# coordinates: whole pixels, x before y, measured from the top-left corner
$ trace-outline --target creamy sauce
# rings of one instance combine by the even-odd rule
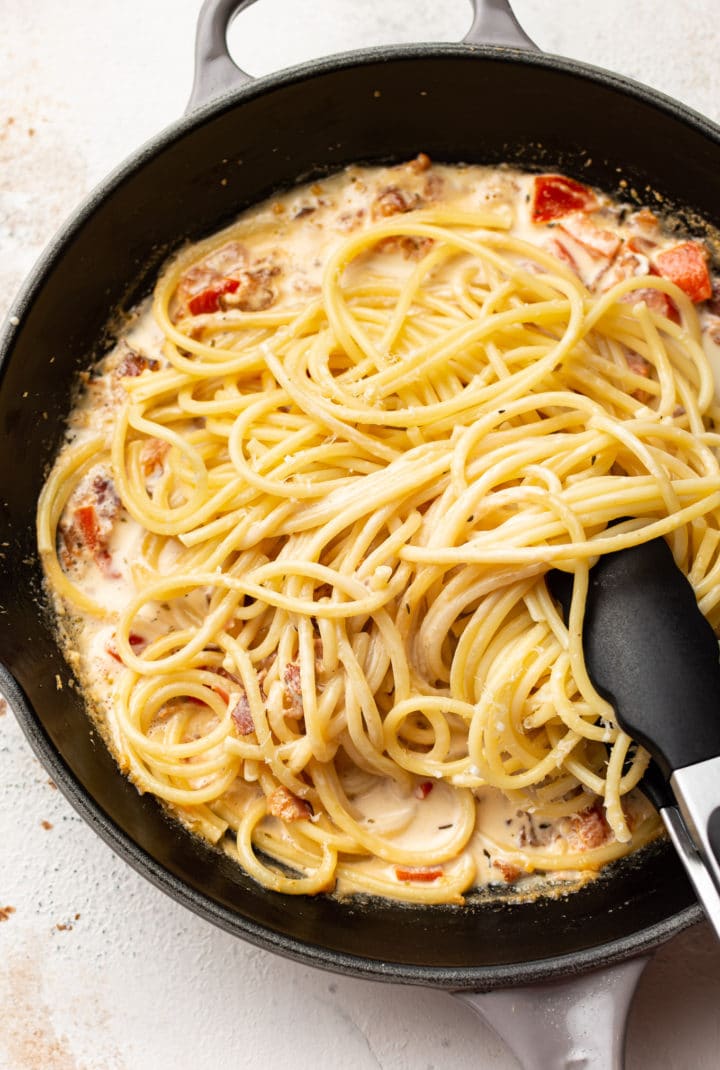
[[[531,220],[533,177],[503,168],[424,166],[389,169],[350,168],[346,173],[291,192],[261,206],[255,211],[260,230],[239,249],[228,247],[208,259],[208,267],[225,275],[240,262],[250,279],[247,302],[275,309],[296,306],[319,293],[324,265],[337,244],[374,218],[438,203],[457,209],[499,211],[512,220],[512,234],[549,250],[570,264],[591,291],[603,292],[622,269],[616,255],[592,246],[594,231],[601,235],[597,244],[610,250],[614,238],[625,243],[634,235],[642,251],[623,270],[644,269],[658,253],[679,243],[677,238],[666,235],[650,212],[636,212],[599,197],[596,210],[542,223]],[[79,549],[66,555],[67,572],[108,612],[102,620],[62,607],[69,655],[110,744],[123,766],[123,747],[113,713],[113,696],[122,668],[114,652],[115,617],[143,581],[145,533],[120,504],[110,519],[106,542],[107,557],[98,558]],[[540,844],[559,853],[568,843],[582,845],[583,831],[572,816],[544,821],[541,807],[533,814],[496,789],[477,790],[478,817],[470,848],[477,866],[477,884],[514,884],[525,861],[523,846]],[[363,822],[408,848],[444,843],[457,819],[457,800],[450,783],[420,781],[408,792],[393,782],[349,772],[344,785]],[[165,364],[161,336],[147,302],[139,309],[120,340],[88,382],[81,401],[69,419],[69,441],[74,444],[111,427],[124,392],[120,371],[130,354],[161,370]],[[425,250],[411,241],[391,243],[373,254],[379,271],[407,278]],[[162,605],[145,606],[136,627],[145,642],[183,625],[175,601],[172,612]],[[702,307],[703,343],[720,382],[720,320],[711,301]],[[69,527],[74,509],[92,492],[93,479],[113,480],[110,471],[92,469],[67,504],[64,523]],[[261,794],[247,762],[244,780],[228,793],[241,805]],[[197,591],[185,600],[181,615],[194,624],[203,619],[206,598]],[[648,813],[648,805],[640,794],[633,794],[625,801],[628,815],[636,824]],[[374,858],[357,863],[362,869],[390,873],[392,867]],[[557,873],[553,879],[575,883],[582,879],[579,873]],[[233,315],[233,294],[228,293],[226,317]],[[532,875],[524,875],[522,887],[533,891]],[[194,715],[200,723],[206,714],[199,708]],[[180,817],[192,825],[192,817],[181,811]],[[193,299],[192,279],[187,298]]]

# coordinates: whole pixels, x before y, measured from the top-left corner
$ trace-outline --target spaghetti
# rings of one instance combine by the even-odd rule
[[[720,623],[720,473],[713,378],[704,347],[714,322],[700,274],[705,255],[664,235],[649,212],[624,221],[622,207],[585,189],[568,212],[539,179],[502,169],[441,167],[421,158],[400,168],[352,170],[249,212],[230,228],[180,253],[159,278],[152,303],[90,380],[38,505],[38,542],[69,652],[120,765],[141,791],[153,792],[195,831],[226,846],[261,885],[288,893],[362,892],[419,902],[458,902],[473,886],[542,877],[578,881],[657,835],[658,821],[636,790],[649,759],[621,730],[587,677],[579,638],[589,569],[598,555],[665,535],[714,627]],[[574,574],[572,607],[567,628],[543,581],[550,567]],[[656,267],[681,244],[683,275]]]

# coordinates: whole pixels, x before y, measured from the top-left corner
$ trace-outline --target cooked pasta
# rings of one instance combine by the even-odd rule
[[[623,733],[586,675],[580,637],[589,570],[599,555],[665,535],[714,627],[720,622],[720,473],[713,376],[706,352],[714,347],[706,252],[699,243],[668,237],[648,211],[634,213],[569,179],[482,168],[433,165],[423,156],[398,168],[356,168],[253,209],[224,231],[185,249],[163,270],[152,299],[88,383],[38,507],[38,541],[69,654],[123,771],[200,834],[226,847],[261,885],[288,893],[359,892],[420,902],[458,902],[475,886],[515,883],[529,894],[556,881],[578,882],[657,835],[659,822],[637,789],[649,757]],[[573,599],[567,627],[544,582],[552,567],[573,573]]]

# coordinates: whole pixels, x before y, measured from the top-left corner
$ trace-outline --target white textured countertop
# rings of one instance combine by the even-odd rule
[[[14,907],[0,923],[0,1070],[214,1070],[219,1066],[411,1070],[436,1068],[510,1070],[518,1065],[498,1039],[466,1008],[444,994],[329,975],[264,953],[214,928],[171,901],[118,860],[64,801],[28,748],[12,715],[0,715],[0,908]],[[81,198],[110,168],[183,111],[191,82],[194,24],[200,0],[3,0],[0,47],[0,305],[3,312],[43,245]],[[720,33],[717,0],[680,4],[665,0],[516,0],[515,8],[528,33],[545,49],[606,66],[649,83],[720,122]],[[351,46],[418,39],[457,40],[470,24],[468,0],[260,0],[234,27],[231,38],[236,53],[255,74]],[[644,975],[631,1012],[627,1057],[629,1070],[717,1070],[720,1061],[720,949],[706,926],[696,927],[659,951]]]

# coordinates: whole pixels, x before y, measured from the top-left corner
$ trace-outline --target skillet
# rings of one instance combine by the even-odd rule
[[[16,304],[4,336],[0,433],[4,456],[13,458],[0,475],[0,537],[15,565],[0,576],[0,651],[5,667],[2,683],[34,747],[64,791],[103,836],[150,879],[206,917],[261,945],[319,965],[363,975],[459,989],[486,988],[576,973],[651,947],[698,917],[690,892],[670,852],[658,848],[568,900],[527,905],[473,903],[464,911],[337,903],[329,899],[298,903],[259,890],[221,858],[167,822],[160,810],[123,781],[99,742],[89,734],[82,704],[66,687],[58,693],[54,677],[68,678],[42,600],[38,564],[22,565],[33,556],[33,513],[39,485],[59,440],[72,389],[71,371],[84,364],[107,328],[110,310],[127,308],[148,288],[158,264],[182,239],[199,237],[273,189],[352,161],[406,158],[422,148],[437,159],[512,160],[523,166],[556,167],[615,191],[621,178],[642,191],[649,183],[675,206],[718,223],[712,195],[718,160],[718,132],[711,124],[648,91],[578,64],[508,48],[477,46],[493,31],[503,44],[529,45],[500,3],[481,7],[467,45],[384,49],[309,65],[240,89],[200,109],[145,148],[98,191],[45,256]],[[200,37],[200,73],[193,98],[196,105],[235,71],[215,35],[237,3],[208,6]]]

